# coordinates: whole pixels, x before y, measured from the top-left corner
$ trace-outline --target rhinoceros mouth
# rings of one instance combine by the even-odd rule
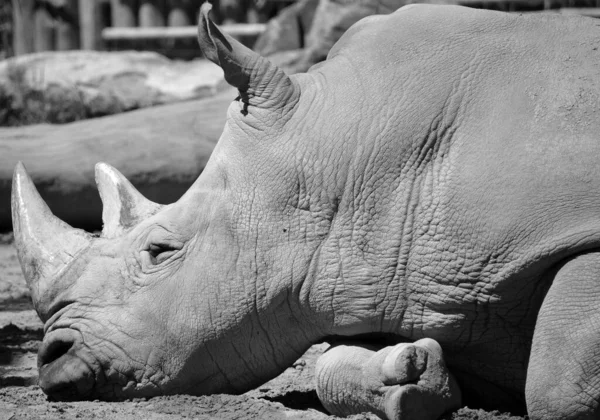
[[[76,400],[89,398],[92,394],[96,384],[96,375],[89,362],[83,359],[79,354],[82,346],[82,339],[81,334],[74,330],[68,329],[57,329],[48,334],[38,352],[39,385],[50,398],[60,400]]]

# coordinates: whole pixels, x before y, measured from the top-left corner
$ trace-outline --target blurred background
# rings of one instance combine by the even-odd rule
[[[198,56],[198,46],[194,44],[196,16],[201,1],[195,0],[37,0],[5,0],[0,7],[0,28],[3,45],[2,58],[35,52],[80,49],[111,50],[132,49],[157,51],[171,58],[191,59]],[[264,24],[281,10],[292,4],[294,0],[251,0],[247,1],[215,0],[212,16],[216,23],[228,25],[229,32],[253,42],[264,29]]]
[[[157,51],[171,58],[189,59],[197,56],[197,49],[194,44],[196,16],[201,0],[4,0],[0,6],[0,58],[36,52],[81,49],[108,50],[134,49]],[[378,0],[213,0],[213,19],[219,24],[224,25],[229,33],[241,38],[250,45],[265,31],[267,22],[287,8],[287,15],[294,15],[300,25],[286,30],[299,32],[288,36],[307,36],[318,8],[321,13],[331,6],[338,6],[337,13],[348,13],[345,9],[362,9],[361,13],[388,13],[406,4],[413,3],[459,4],[471,7],[508,11],[535,11],[552,10],[596,16],[600,1],[593,0]],[[346,28],[339,25],[338,30],[342,31]],[[354,16],[360,16],[355,10]]]

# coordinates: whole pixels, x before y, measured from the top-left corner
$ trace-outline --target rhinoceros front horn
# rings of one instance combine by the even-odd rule
[[[102,214],[103,226],[102,236],[107,238],[116,237],[146,218],[156,213],[163,206],[147,199],[140,193],[135,188],[120,172],[113,167],[105,163],[98,163],[95,168],[95,178],[103,205],[103,210]]]
[[[13,228],[18,257],[28,286],[31,292],[34,303],[38,302],[48,289],[50,283],[57,272],[68,264],[78,252],[87,247],[91,240],[91,235],[82,230],[73,228],[53,215],[51,211],[39,194],[25,168],[20,161],[14,169],[11,201],[12,211]]]

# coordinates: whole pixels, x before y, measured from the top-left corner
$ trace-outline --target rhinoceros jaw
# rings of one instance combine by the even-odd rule
[[[140,193],[135,188],[122,174],[113,167],[105,163],[97,163],[95,170],[95,178],[103,205],[103,210],[102,214],[103,226],[102,236],[109,238],[115,237],[121,234],[127,229],[135,225],[146,218],[156,213],[162,206],[147,199]]]

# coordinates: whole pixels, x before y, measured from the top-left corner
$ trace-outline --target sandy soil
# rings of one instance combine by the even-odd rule
[[[37,419],[179,419],[183,418],[206,419],[335,419],[327,414],[317,398],[313,383],[315,360],[329,346],[325,344],[315,345],[301,358],[281,375],[260,387],[240,396],[218,395],[195,397],[183,395],[134,400],[117,403],[96,402],[50,402],[37,386],[36,353],[43,336],[42,324],[32,308],[14,248],[11,243],[12,235],[0,235],[0,420]],[[464,408],[443,418],[447,420],[520,420],[523,418]],[[376,419],[377,417],[365,414],[351,417],[356,420]]]

